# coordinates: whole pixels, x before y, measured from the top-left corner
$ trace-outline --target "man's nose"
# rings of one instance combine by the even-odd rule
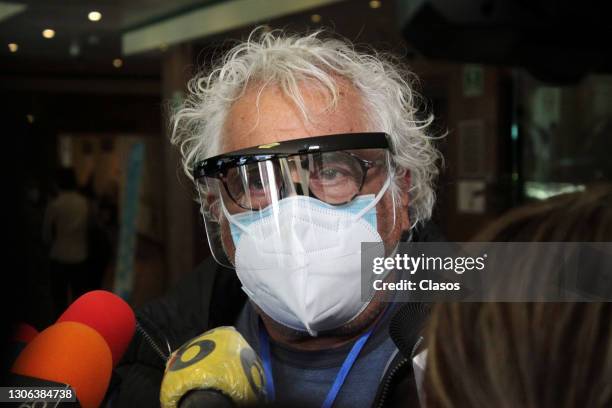
[[[296,195],[305,195],[304,192],[304,188],[303,188],[301,183],[293,183],[293,185],[294,191]]]
[[[291,182],[291,186],[289,188],[289,195],[304,195],[308,193],[308,172],[304,169],[300,165],[299,161],[292,161],[289,166],[289,178]]]

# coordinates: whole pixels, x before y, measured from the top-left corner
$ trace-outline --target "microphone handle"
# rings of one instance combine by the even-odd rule
[[[178,404],[179,408],[235,408],[236,406],[231,399],[219,391],[209,389],[207,390],[201,389],[199,390],[191,390],[181,398]]]

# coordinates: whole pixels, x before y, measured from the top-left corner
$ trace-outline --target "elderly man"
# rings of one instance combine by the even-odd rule
[[[186,104],[175,114],[172,141],[180,148],[186,173],[194,180],[213,257],[219,266],[206,262],[173,293],[138,312],[142,336],[137,336],[119,371],[122,382],[116,400],[121,406],[157,398],[167,348],[174,349],[191,337],[220,324],[234,324],[264,361],[268,395],[278,403],[305,406],[365,407],[389,402],[389,394],[396,385],[393,376],[411,366],[401,359],[387,332],[393,306],[372,295],[364,301],[360,288],[360,242],[378,242],[381,254],[391,255],[400,241],[413,239],[421,224],[429,219],[434,201],[433,183],[438,155],[425,131],[432,120],[418,120],[415,98],[411,85],[411,73],[382,56],[357,52],[350,44],[315,33],[307,36],[289,36],[277,31],[260,31],[228,52],[216,68],[191,80]],[[243,303],[236,286],[246,294],[249,300]],[[240,283],[233,286],[234,269]],[[405,402],[416,398],[408,392]]]

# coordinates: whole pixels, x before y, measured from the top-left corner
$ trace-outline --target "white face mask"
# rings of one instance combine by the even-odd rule
[[[390,177],[377,195],[359,196],[347,205],[335,207],[312,197],[298,195],[286,198],[260,212],[248,212],[231,216],[223,206],[224,212],[229,221],[235,248],[235,268],[244,290],[252,301],[267,315],[282,325],[316,336],[318,332],[338,328],[358,316],[370,302],[361,300],[361,242],[384,242],[377,230],[376,206],[390,185]],[[375,245],[376,256],[384,256],[384,245]]]

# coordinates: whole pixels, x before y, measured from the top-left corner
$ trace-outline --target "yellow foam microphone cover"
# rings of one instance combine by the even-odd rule
[[[203,334],[189,341],[173,353],[167,363],[160,393],[160,400],[162,408],[173,408],[178,406],[180,399],[190,391],[197,390],[216,390],[230,398],[238,405],[245,405],[252,404],[262,401],[265,397],[265,378],[261,361],[243,337],[232,327],[218,327]]]

